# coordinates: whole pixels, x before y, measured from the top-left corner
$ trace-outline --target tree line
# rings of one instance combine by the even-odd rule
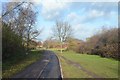
[[[35,29],[35,25],[36,21],[37,13],[34,9],[34,4],[30,2],[11,2],[7,3],[3,3],[2,8],[2,22],[1,20],[2,24],[2,54],[3,62],[11,59],[11,60],[15,58],[16,60],[17,61],[20,57],[20,59],[24,57],[25,57],[25,55],[29,53],[30,49],[30,47],[29,47],[32,40],[34,40],[41,32],[41,30],[39,31]]]
[[[81,40],[74,38],[73,33],[74,35],[74,29],[72,29],[72,27],[68,22],[62,21],[56,21],[54,28],[52,29],[53,31],[53,37],[57,40],[52,40],[52,38],[47,39],[44,43],[46,43],[44,44],[48,46],[46,47],[52,48],[56,48],[56,44],[57,45],[61,44],[61,50],[62,50],[62,46],[63,44],[67,44],[67,50],[72,50],[82,54],[91,54],[98,55],[102,57],[112,58],[117,59],[119,59],[120,57],[118,50],[119,42],[118,36],[119,28],[114,28],[116,27],[110,28],[108,28],[103,26],[100,31],[99,31],[94,35],[86,39],[86,41]],[[62,53],[62,51],[60,52]]]
[[[87,39],[87,41],[85,41],[81,42],[78,49],[77,48],[77,52],[81,53],[85,54],[84,53],[90,54],[101,55],[99,56],[104,57],[118,59],[120,58],[118,50],[118,44],[119,46],[118,42],[119,44],[118,33],[118,28],[114,28],[106,29],[108,28],[103,28],[101,32],[98,33]]]

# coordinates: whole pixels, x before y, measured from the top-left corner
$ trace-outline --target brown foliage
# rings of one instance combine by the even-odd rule
[[[112,28],[110,29],[102,30],[102,32],[91,37],[85,42],[82,42],[80,46],[79,47],[79,52],[82,53],[94,54],[99,55],[103,57],[111,57],[117,59],[118,59],[118,28]]]

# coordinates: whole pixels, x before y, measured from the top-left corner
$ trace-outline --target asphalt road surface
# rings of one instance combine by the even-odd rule
[[[44,78],[59,78],[57,79],[61,80],[61,74],[60,70],[59,61],[57,57],[54,52],[46,50],[45,50],[43,54],[42,60],[41,58],[39,61],[38,61],[32,64],[22,71],[11,78],[37,78],[35,79]]]

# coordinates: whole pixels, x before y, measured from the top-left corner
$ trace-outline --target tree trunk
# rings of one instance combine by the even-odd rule
[[[27,42],[27,45],[26,56],[29,52],[29,39]]]
[[[27,51],[26,56],[29,52],[29,47],[30,35],[30,26],[29,29],[27,33]]]
[[[62,41],[61,43],[61,54],[62,52]]]

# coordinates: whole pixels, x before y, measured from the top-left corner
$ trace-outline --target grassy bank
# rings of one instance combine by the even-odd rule
[[[10,64],[13,62],[9,61],[7,63],[3,63],[2,66],[3,67],[2,76],[4,78],[8,78],[14,75],[24,69],[29,65],[35,62],[41,58],[42,54],[41,55],[42,51],[38,51],[34,50],[32,51],[22,59],[20,60],[15,64],[11,64],[13,65]]]
[[[92,55],[82,54],[78,54],[72,51],[69,51],[61,53],[57,51],[54,51],[58,53],[57,55],[60,57],[62,67],[63,71],[63,73],[64,77],[68,77],[66,78],[73,77],[77,77],[81,78],[85,77],[87,78],[92,77],[88,74],[85,73],[87,72],[82,71],[73,65],[72,64],[68,64],[67,61],[64,60],[61,56],[62,56],[69,60],[77,63],[81,66],[86,70],[97,75],[98,76],[102,78],[118,78],[118,61],[112,59],[104,58],[100,57],[96,55]]]

